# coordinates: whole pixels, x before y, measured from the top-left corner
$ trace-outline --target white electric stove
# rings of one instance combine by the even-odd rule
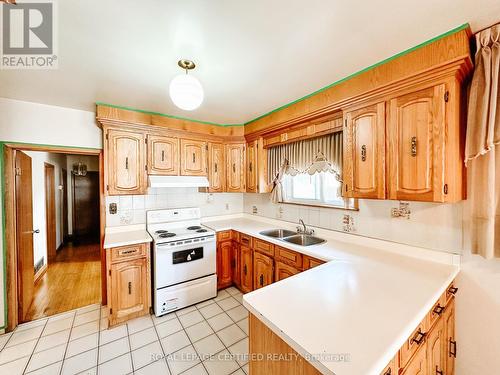
[[[153,259],[152,263],[153,297],[153,304],[155,315],[159,316],[214,297],[217,293],[216,260],[216,232],[200,224],[200,208],[183,208],[181,209],[156,210],[147,212],[147,230],[153,238]]]

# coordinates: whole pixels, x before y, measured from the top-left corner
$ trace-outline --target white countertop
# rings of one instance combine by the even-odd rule
[[[460,268],[455,265],[421,259],[416,256],[421,252],[424,257],[429,258],[428,251],[403,245],[398,246],[412,252],[411,257],[395,253],[398,244],[375,240],[358,238],[350,242],[338,240],[344,235],[325,231],[317,234],[328,240],[326,244],[302,247],[260,235],[262,229],[294,227],[289,223],[273,223],[245,218],[236,219],[203,222],[216,231],[232,229],[330,262],[250,293],[244,295],[243,300],[245,307],[262,321],[294,349],[306,358],[312,355],[324,355],[318,362],[310,362],[324,374],[349,375],[378,375],[391,360],[458,273]],[[324,357],[345,354],[349,355],[349,361],[335,361]],[[438,253],[435,257],[441,260],[457,258],[443,256]]]
[[[105,249],[121,246],[123,246],[141,243],[151,242],[152,238],[145,229],[140,229],[132,228],[128,230],[126,228],[128,227],[123,227],[123,230],[108,231],[105,233],[104,246]]]

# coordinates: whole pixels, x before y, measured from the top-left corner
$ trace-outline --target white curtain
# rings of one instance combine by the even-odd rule
[[[500,257],[500,98],[499,91],[500,79],[500,25],[496,25],[477,34],[476,39],[478,50],[475,57],[475,69],[470,88],[466,145],[466,163],[468,170],[468,196],[470,207],[471,251],[486,258]]]

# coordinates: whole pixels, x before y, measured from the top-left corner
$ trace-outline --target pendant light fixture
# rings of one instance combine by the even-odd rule
[[[193,110],[199,107],[203,101],[204,97],[203,87],[196,77],[188,75],[188,71],[194,69],[196,65],[193,61],[184,59],[178,61],[178,65],[185,70],[185,74],[181,74],[174,77],[170,83],[169,92],[171,98],[175,105],[181,109],[189,111]]]

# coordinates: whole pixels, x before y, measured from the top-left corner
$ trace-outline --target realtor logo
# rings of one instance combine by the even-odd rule
[[[55,4],[51,1],[42,1],[40,2],[35,2],[11,4],[3,4],[1,17],[2,21],[1,69],[53,69],[57,68],[57,64],[55,22],[54,18],[55,12]]]

